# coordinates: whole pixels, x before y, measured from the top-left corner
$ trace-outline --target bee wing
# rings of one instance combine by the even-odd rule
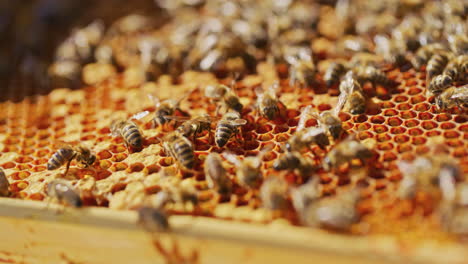
[[[296,64],[298,60],[297,59],[295,56],[289,55],[285,55],[285,57],[284,57],[287,62],[291,65],[292,65]]]
[[[338,116],[338,115],[344,106],[347,100],[349,92],[346,92],[342,91],[339,96],[337,104],[333,110],[333,115]]]
[[[241,162],[239,158],[234,154],[230,152],[223,152],[222,155],[227,161],[237,166],[239,166]]]
[[[156,108],[159,108],[161,103],[161,101],[158,97],[151,94],[148,94],[148,98],[154,103]]]
[[[177,116],[171,115],[173,116],[165,116],[166,119],[168,119],[182,122],[190,120],[192,118],[185,116]]]
[[[247,124],[247,120],[243,119],[237,119],[232,121],[231,120],[231,124],[237,126],[242,126],[246,124]]]
[[[301,110],[301,112],[299,120],[296,131],[298,131],[302,130],[305,126],[307,120],[310,115],[311,109],[312,111],[312,107],[313,106],[309,105],[305,107]]]
[[[137,113],[131,116],[130,119],[140,120],[141,119],[149,115],[151,113],[148,111],[143,111],[138,113]]]
[[[468,101],[468,85],[465,85],[457,88],[458,91],[451,96],[450,98],[455,99],[460,99],[464,102]]]

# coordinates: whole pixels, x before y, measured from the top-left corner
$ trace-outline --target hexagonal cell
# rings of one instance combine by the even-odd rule
[[[407,103],[399,103],[396,107],[396,109],[401,110],[399,111],[403,111],[410,110],[412,108],[411,104]]]
[[[400,118],[396,117],[392,117],[388,119],[387,122],[388,125],[393,127],[397,126],[401,126],[403,122]]]
[[[372,118],[371,116],[370,122],[374,124],[383,124],[385,122],[385,118],[381,116],[373,116]]]
[[[385,133],[381,134],[376,135],[376,140],[379,142],[383,142],[391,140],[392,138],[391,136]]]
[[[34,155],[37,157],[43,157],[48,156],[50,155],[50,151],[47,149],[40,149],[36,151]]]
[[[400,112],[399,116],[404,119],[407,119],[414,118],[418,115],[413,111],[409,110],[408,111],[404,111]]]
[[[387,126],[383,125],[373,125],[373,130],[378,134],[384,133],[388,131],[388,130]]]
[[[426,130],[430,130],[434,129],[438,127],[438,124],[436,122],[430,121],[425,121],[421,123],[421,127]]]
[[[390,133],[393,134],[402,134],[406,132],[406,128],[402,127],[393,127],[390,129]]]

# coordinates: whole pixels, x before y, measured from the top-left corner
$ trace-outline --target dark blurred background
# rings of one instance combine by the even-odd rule
[[[46,94],[51,87],[47,85],[46,75],[47,67],[53,59],[54,50],[68,35],[73,28],[85,25],[98,18],[103,20],[107,26],[118,18],[131,13],[153,15],[158,16],[158,9],[153,0],[21,0],[0,0],[0,97],[20,95],[21,97],[38,92]]]

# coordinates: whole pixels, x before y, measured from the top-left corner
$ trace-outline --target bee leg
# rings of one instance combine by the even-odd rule
[[[71,164],[71,162],[76,156],[76,154],[75,154],[68,160],[65,171],[63,175],[64,178],[67,174]]]

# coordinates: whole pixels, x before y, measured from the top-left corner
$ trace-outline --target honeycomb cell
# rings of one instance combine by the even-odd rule
[[[467,156],[468,153],[466,149],[462,147],[460,147],[456,148],[453,152],[453,156],[458,158],[462,158],[466,156]]]
[[[359,131],[364,131],[368,130],[372,127],[371,124],[367,123],[360,123],[359,125],[358,123],[356,129]]]
[[[126,151],[127,150],[125,146],[121,145],[112,145],[110,149],[111,152],[114,153],[121,153]]]
[[[461,135],[457,132],[455,131],[447,131],[443,133],[443,136],[448,139],[452,139],[457,138]]]
[[[402,103],[408,101],[408,97],[404,95],[397,95],[399,96],[395,96],[393,99],[394,102],[398,103]]]
[[[116,163],[112,164],[112,165],[110,169],[112,171],[122,171],[127,169],[128,167],[129,166],[125,163]]]
[[[385,122],[385,118],[381,116],[374,116],[372,117],[371,117],[370,121],[372,122],[370,123],[377,124],[383,124]]]
[[[379,142],[385,142],[392,139],[393,138],[389,135],[384,133],[382,134],[380,134],[376,135],[376,140]]]
[[[389,101],[384,101],[386,102],[381,102],[380,105],[381,108],[386,109],[391,109],[395,107],[395,104]]]
[[[377,149],[383,151],[387,151],[393,149],[393,147],[394,147],[392,143],[386,142],[384,143],[382,143],[377,145]]]
[[[20,180],[18,181],[16,181],[10,184],[10,190],[13,192],[18,192],[25,189],[29,186],[29,182],[28,181]]]
[[[128,171],[131,172],[138,172],[142,171],[145,167],[143,163],[142,163],[136,162],[138,163],[134,163],[129,166]]]
[[[290,127],[282,125],[278,125],[274,127],[273,134],[285,133],[286,132],[290,129],[288,128]],[[308,120],[306,124],[306,126],[314,126],[318,123],[314,120]],[[314,121],[315,124],[310,124],[309,121]]]
[[[390,133],[393,134],[402,134],[406,132],[406,129],[403,127],[393,127],[390,129]]]
[[[111,159],[114,162],[120,162],[126,159],[128,155],[125,153],[118,153],[114,155],[113,155]]]
[[[353,121],[356,123],[362,123],[367,121],[368,119],[369,118],[365,115],[359,115],[354,117],[353,116]]]
[[[459,131],[466,133],[468,132],[468,124],[464,125],[463,125],[458,128]]]
[[[414,136],[422,135],[425,132],[422,129],[418,128],[413,128],[408,130],[409,135]]]
[[[423,137],[413,137],[412,140],[412,144],[417,145],[422,145],[426,143],[427,141],[427,139]]]
[[[394,141],[399,144],[408,142],[410,139],[410,137],[406,135],[397,135],[394,137]]]
[[[170,166],[174,164],[174,162],[173,158],[169,157],[164,157],[166,158],[161,158],[159,161],[159,165],[163,167],[165,167]]]
[[[464,143],[462,142],[464,141],[453,139],[449,140],[447,140],[446,143],[448,146],[453,147],[459,147],[463,146]]]
[[[244,143],[244,149],[247,150],[253,150],[258,148],[259,146],[259,142],[257,141],[247,141],[245,142]],[[277,135],[276,138],[279,139],[277,138],[281,135]]]
[[[412,87],[408,90],[407,94],[408,92],[408,95],[412,95],[411,96],[419,94],[422,92],[422,89],[416,87]]]
[[[112,163],[110,161],[106,160],[100,160],[99,163],[99,167],[104,170],[105,170],[111,167]]]
[[[106,150],[102,150],[104,151],[99,151],[101,152],[97,153],[97,158],[100,160],[108,159],[112,157],[112,153]]]
[[[364,140],[369,138],[373,138],[374,135],[371,132],[367,131],[361,131],[363,132],[359,132],[357,136],[358,139],[360,140]]]
[[[33,172],[37,172],[44,171],[46,170],[46,166],[35,166],[31,169]]]
[[[406,111],[404,111],[400,112],[399,116],[404,119],[407,119],[414,118],[418,115],[416,113],[410,110]]]
[[[428,137],[433,137],[440,136],[441,134],[441,132],[436,130],[431,130],[433,131],[429,131],[424,134]]]
[[[285,134],[278,134],[275,139],[278,142],[284,142],[288,140],[289,139],[289,135]]]
[[[421,123],[421,127],[425,129],[426,130],[431,130],[437,128],[438,124],[436,122],[430,121],[425,121]]]
[[[397,152],[400,153],[408,152],[412,150],[412,146],[409,144],[402,144],[398,146],[397,147]]]
[[[413,107],[408,103],[401,103],[397,105],[396,108],[401,111],[404,111],[409,110]]]
[[[105,170],[97,172],[96,177],[95,175],[96,180],[102,180],[107,178],[112,174],[111,172],[107,170]]]
[[[397,155],[395,153],[391,152],[385,152],[383,156],[382,157],[383,161],[387,162],[396,160],[397,159]]]
[[[32,168],[33,166],[29,164],[25,163],[19,163],[21,164],[17,164],[16,167],[19,170],[28,170]]]
[[[22,155],[32,155],[30,154],[34,153],[34,149],[30,148],[22,148],[20,152],[18,152]]]
[[[387,122],[388,125],[393,127],[397,126],[401,126],[403,122],[400,118],[396,117],[392,117],[388,119]]]
[[[388,132],[388,128],[384,125],[373,125],[373,129],[377,134],[381,134],[382,133]]]
[[[416,119],[409,119],[411,120],[407,120],[404,122],[404,126],[408,128],[416,127],[421,123]]]
[[[274,128],[271,125],[267,124],[266,125],[258,126],[256,130],[257,133],[260,134],[264,134],[269,132]]]
[[[450,122],[445,122],[441,124],[440,127],[441,129],[446,130],[454,129],[457,126],[454,123]]]
[[[417,95],[412,97],[411,96],[410,102],[413,104],[418,104],[426,101],[426,97],[425,97],[421,95]]]
[[[425,112],[430,110],[428,109],[431,109],[430,105],[426,103],[421,103],[419,104],[418,104],[414,106],[414,110],[418,112]]]
[[[351,115],[347,113],[341,112],[340,112],[338,116],[339,116],[340,120],[343,122],[345,122],[351,119]]]
[[[330,110],[332,109],[332,106],[328,104],[319,104],[317,107],[317,108],[320,112]]]
[[[266,142],[270,141],[275,137],[270,133],[266,133],[268,134],[261,134],[258,136],[258,140],[263,141],[261,142]]]
[[[462,124],[467,122],[467,118],[464,116],[456,116],[454,119],[455,122],[458,123]]]
[[[353,128],[354,126],[354,124],[349,122],[345,122],[343,123],[342,124],[342,128],[345,130],[349,130]]]

